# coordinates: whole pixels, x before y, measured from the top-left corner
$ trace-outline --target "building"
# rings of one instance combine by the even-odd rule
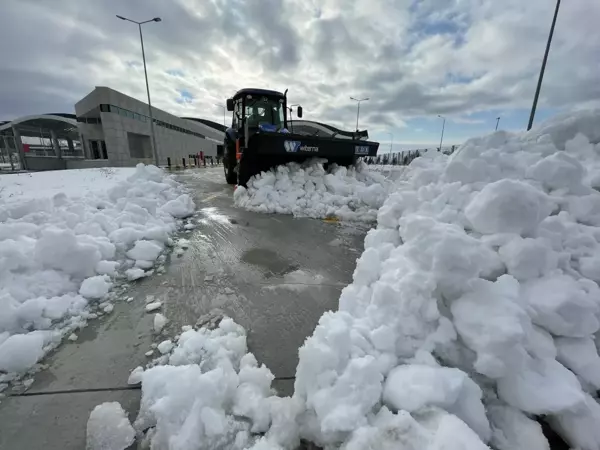
[[[107,87],[97,87],[75,104],[75,114],[65,113],[43,114],[23,117],[7,122],[0,122],[0,169],[49,170],[122,166],[133,166],[140,162],[154,164],[153,148],[148,105],[143,102]],[[206,119],[176,116],[153,107],[152,111],[160,166],[183,165],[183,160],[201,153],[206,156],[217,157],[217,146],[223,144],[225,126]],[[292,120],[288,125],[290,131],[305,135],[331,137],[342,139],[367,139],[369,134],[365,131],[355,132],[344,131],[327,124],[305,120]]]
[[[147,104],[107,87],[96,87],[92,92],[75,104],[75,109],[81,140],[86,158],[96,160],[101,159],[108,160],[111,166],[131,166],[139,162],[154,163],[150,122]],[[217,157],[217,145],[222,144],[224,136],[224,127],[215,123],[211,126],[204,122],[178,117],[153,107],[152,111],[158,156],[160,165],[167,165],[169,157],[172,164],[178,164],[184,158],[200,154]]]
[[[75,104],[75,114],[45,114],[22,117],[12,121],[0,123],[0,167],[21,168],[27,170],[56,170],[61,169],[118,166],[132,166],[140,162],[154,163],[151,130],[147,104],[107,87],[97,87]],[[181,118],[154,107],[152,111],[159,161],[160,165],[182,165],[182,159],[196,155],[217,156],[217,145],[222,144],[226,127],[206,119],[190,118]]]

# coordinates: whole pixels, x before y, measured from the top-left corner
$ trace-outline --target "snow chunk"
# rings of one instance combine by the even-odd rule
[[[170,352],[175,346],[171,340],[165,340],[158,344],[157,348],[161,354],[165,354]]]
[[[158,313],[154,315],[153,326],[155,333],[160,333],[168,322],[168,319],[163,315],[159,313]]]
[[[563,364],[596,390],[600,390],[600,358],[594,342],[591,337],[585,338],[578,338],[556,337],[554,340],[558,352],[557,359]]]
[[[533,322],[543,327],[555,335],[574,337],[584,337],[597,331],[600,326],[597,315],[599,307],[598,303],[572,278],[566,275],[556,275],[528,281],[522,285],[522,296],[531,309]]]
[[[191,216],[194,212],[195,208],[195,205],[191,197],[187,194],[183,194],[175,199],[171,200],[164,205],[161,209],[172,216],[180,219]]]
[[[552,204],[543,192],[522,181],[503,179],[485,186],[473,199],[465,209],[465,215],[475,230],[483,234],[506,233],[527,234],[534,230],[541,221],[552,212]]]
[[[131,373],[129,377],[127,382],[129,385],[133,385],[141,383],[142,379],[142,376],[144,372],[144,368],[141,366],[137,366]]]
[[[117,276],[117,269],[119,266],[119,261],[109,261],[103,260],[98,262],[95,269],[97,274],[102,275]]]
[[[540,450],[550,450],[549,444],[543,433],[539,423],[531,419],[518,410],[501,404],[487,406],[487,412],[492,424],[492,436],[491,443],[497,450],[513,450],[517,449]]]
[[[386,405],[396,410],[405,410],[409,412],[418,412],[428,406],[438,406],[459,417],[473,429],[477,431],[482,440],[487,441],[490,437],[490,428],[485,415],[485,410],[481,400],[481,389],[463,372],[455,368],[433,367],[418,365],[404,365],[393,369],[389,374],[383,390],[383,399]]]
[[[156,260],[163,249],[163,247],[157,243],[151,241],[141,240],[136,242],[133,248],[127,252],[127,257],[128,257],[134,260],[152,261]]]
[[[10,336],[0,344],[0,371],[4,371],[9,373],[26,371],[39,361],[44,354],[45,337],[44,333],[39,331],[23,334],[18,334]]]
[[[94,299],[98,299],[102,298],[107,295],[112,285],[109,280],[107,276],[101,275],[91,277],[84,280],[80,287],[79,292],[83,297]]]
[[[146,312],[152,312],[161,308],[162,304],[162,302],[158,301],[156,302],[154,302],[147,304],[145,308]]]
[[[87,425],[87,437],[86,450],[124,450],[134,442],[135,438],[135,432],[129,421],[126,413],[118,402],[107,402],[95,407],[91,413]]]
[[[375,219],[377,211],[387,196],[392,184],[382,176],[368,170],[368,166],[362,162],[351,168],[333,166],[328,174],[323,167],[324,160],[314,159],[301,164],[290,163],[252,177],[247,184],[247,189],[239,185],[234,194],[234,201],[236,205],[252,211],[267,213],[292,214],[299,217],[325,218],[334,216],[344,220],[371,221]]]
[[[125,270],[125,274],[126,276],[129,281],[134,281],[143,277],[147,276],[146,272],[143,270],[139,268],[133,268]]]

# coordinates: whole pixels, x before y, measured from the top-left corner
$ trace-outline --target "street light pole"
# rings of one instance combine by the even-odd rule
[[[141,25],[151,22],[160,22],[161,18],[157,17],[143,22],[139,22],[117,15],[116,17],[122,20],[125,20],[134,23],[138,25],[140,37],[143,61],[144,70],[146,87],[149,111],[150,125],[153,144],[153,152],[156,166],[159,167],[159,159],[155,133],[154,127],[154,123],[152,111],[151,101],[147,71],[143,38],[142,29]]]
[[[350,97],[350,99],[356,101],[357,103],[357,114],[356,125],[356,129],[357,133],[359,131],[358,126],[359,122],[360,104],[363,101],[368,101],[369,99],[370,98],[357,99],[353,97]]]
[[[444,133],[445,125],[446,118],[440,115],[438,115],[438,117],[443,119],[443,123],[442,127],[440,143],[439,151],[442,152],[442,145]]]
[[[214,105],[219,107],[223,109],[223,125],[226,126],[226,120],[225,118],[226,114],[226,110],[225,106],[215,103]]]
[[[560,6],[561,0],[557,0],[556,7],[547,43],[539,76],[535,94],[531,111],[529,121],[527,129],[528,131],[532,128],[536,110],[540,91],[547,61],[555,27]]]
[[[393,133],[389,132],[387,132],[391,137],[390,149],[390,153],[394,152],[393,151],[393,140],[394,138]]]
[[[497,121],[495,129],[496,132],[498,130],[499,120],[500,122],[500,117],[497,117]]]

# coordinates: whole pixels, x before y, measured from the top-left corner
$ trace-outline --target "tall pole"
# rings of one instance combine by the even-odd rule
[[[352,97],[349,98],[357,102],[357,113],[356,126],[356,130],[358,133],[359,118],[360,108],[360,104],[362,101],[366,101],[370,99],[368,98],[359,99]]]
[[[500,117],[497,117],[497,121],[495,129],[496,132],[498,130],[499,120],[500,122]]]
[[[542,83],[546,65],[553,36],[558,14],[560,6],[561,0],[557,0],[556,7],[549,35],[541,68],[531,111],[528,125],[527,129],[528,131],[532,128]]]
[[[153,141],[153,145],[155,164],[159,168],[159,163],[158,150],[156,142],[156,138],[155,133],[150,94],[145,55],[143,39],[141,23],[138,23],[141,45],[145,78],[147,93],[149,112],[152,139]]]
[[[140,39],[142,52],[144,71],[147,94],[149,111],[150,124],[153,146],[153,154],[156,166],[159,167],[159,163],[158,150],[156,140],[152,110],[151,101],[148,78],[144,47],[142,30],[141,25],[151,22],[160,22],[161,20],[158,16],[152,19],[141,22],[136,21],[117,15],[116,17],[122,20],[128,21],[137,24],[139,29]]]
[[[225,106],[215,103],[214,105],[219,107],[223,109],[223,125],[226,126],[225,112],[226,110]]]
[[[390,149],[390,153],[394,152],[393,151],[393,140],[394,138],[393,133],[389,132],[386,133],[389,134],[391,138]]]
[[[442,127],[440,143],[439,151],[442,152],[442,145],[444,133],[445,126],[445,122],[446,118],[440,115],[437,116],[443,119],[443,123]]]

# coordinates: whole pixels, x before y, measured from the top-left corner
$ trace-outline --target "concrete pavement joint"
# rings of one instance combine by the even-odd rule
[[[136,385],[132,386],[123,386],[117,387],[97,388],[76,389],[64,390],[59,390],[35,392],[26,392],[13,394],[9,394],[5,397],[28,397],[52,395],[57,395],[81,393],[106,392],[113,391],[141,390],[142,385]],[[295,376],[288,376],[284,377],[275,377],[272,381],[284,381],[295,380]]]

